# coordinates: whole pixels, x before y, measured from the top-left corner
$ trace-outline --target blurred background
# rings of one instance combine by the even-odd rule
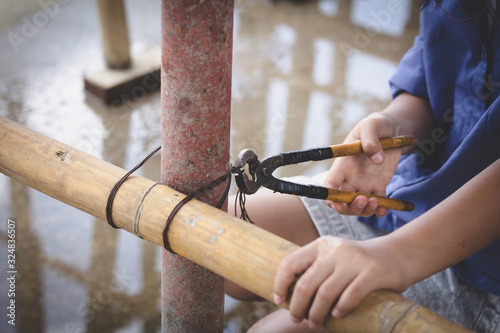
[[[391,99],[387,82],[405,51],[411,46],[418,31],[419,0],[312,0],[296,1],[236,0],[234,22],[232,133],[231,160],[244,148],[251,148],[261,157],[287,151],[341,143],[354,124],[369,113],[383,109]],[[160,248],[123,231],[112,229],[105,223],[8,178],[0,173],[0,307],[1,311],[0,332],[45,332],[49,333],[84,332],[160,332]],[[114,107],[107,107],[85,96],[83,85],[83,74],[105,67],[94,0],[0,0],[0,115],[128,170],[160,144],[160,93],[156,92]],[[139,54],[152,47],[160,45],[160,0],[131,1],[126,4],[132,56]],[[252,323],[274,307],[268,303],[238,302],[226,296],[225,333],[245,332]],[[16,220],[17,310],[16,326],[8,325],[5,313],[9,300],[7,293],[7,218]],[[309,175],[326,170],[332,161],[285,168],[278,176]],[[136,173],[159,182],[160,158],[159,154]],[[45,9],[52,3],[51,16]]]

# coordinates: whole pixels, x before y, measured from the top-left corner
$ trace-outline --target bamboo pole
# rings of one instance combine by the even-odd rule
[[[199,264],[257,294],[272,302],[273,282],[279,262],[287,255],[299,247],[266,231],[247,223],[197,200],[193,200],[183,207],[172,222],[169,231],[168,240],[173,250],[180,255]],[[105,210],[108,196],[113,186],[127,171],[22,126],[0,116],[0,172],[48,195],[101,219],[106,219]],[[387,291],[378,291],[368,295],[354,311],[341,319],[328,318],[323,326],[334,332],[426,332],[441,333],[469,331],[394,293]],[[184,195],[165,186],[159,185],[145,178],[132,175],[122,186],[116,195],[113,208],[113,218],[118,227],[163,246],[162,233],[168,215]]]

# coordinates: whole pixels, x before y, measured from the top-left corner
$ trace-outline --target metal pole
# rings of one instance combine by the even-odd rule
[[[220,176],[228,167],[230,149],[230,123],[233,20],[234,0],[162,0],[162,167],[162,182],[170,187],[185,193],[190,193]],[[224,292],[224,282],[223,278],[179,256],[171,254],[164,250],[162,254],[162,332],[223,332]],[[223,185],[200,199],[215,206],[223,191]]]

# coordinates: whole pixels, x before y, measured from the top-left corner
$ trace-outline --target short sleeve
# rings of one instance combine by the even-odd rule
[[[425,69],[423,42],[420,36],[415,37],[414,45],[406,53],[403,57],[396,71],[390,79],[389,81],[392,94],[394,98],[402,92],[407,92],[413,95],[425,98],[428,98]]]

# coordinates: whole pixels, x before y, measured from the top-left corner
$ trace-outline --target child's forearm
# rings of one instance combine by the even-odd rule
[[[491,165],[467,183],[441,203],[418,218],[383,238],[387,241],[387,245],[392,246],[400,253],[407,265],[408,272],[412,278],[414,283],[455,264],[470,256],[500,238],[500,219],[497,208],[500,197],[500,159]]]
[[[414,96],[407,93],[402,93],[395,98],[388,106],[385,110],[378,114],[391,118],[396,128],[396,135],[409,135],[413,136],[418,140],[422,140],[428,137],[436,125],[430,105],[428,101],[419,97]]]

